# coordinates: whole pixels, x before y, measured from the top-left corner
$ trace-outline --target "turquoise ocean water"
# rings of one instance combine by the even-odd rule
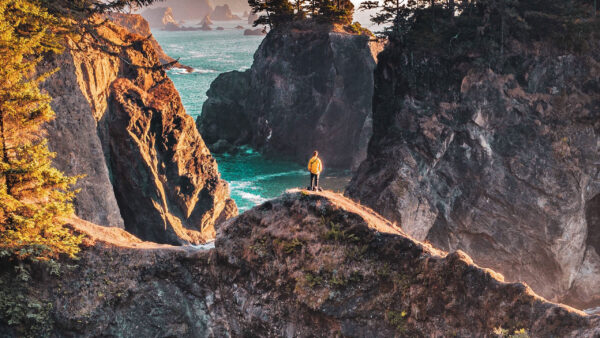
[[[254,53],[262,41],[263,36],[244,36],[243,31],[233,28],[238,25],[251,28],[245,21],[215,22],[213,28],[220,26],[226,30],[169,32],[163,31],[153,31],[154,36],[168,55],[179,59],[181,63],[193,67],[195,71],[188,73],[179,69],[172,69],[167,72],[178,90],[186,110],[194,119],[201,113],[202,105],[206,99],[206,93],[211,83],[220,73],[235,70],[243,71],[251,67]],[[266,200],[277,196],[289,188],[308,186],[309,176],[305,166],[292,162],[265,158],[250,148],[233,155],[225,154],[216,156],[222,178],[229,182],[232,197],[236,202],[240,211],[244,211]],[[321,177],[321,184],[324,188],[342,192],[350,177],[349,172],[332,171],[325,169]]]

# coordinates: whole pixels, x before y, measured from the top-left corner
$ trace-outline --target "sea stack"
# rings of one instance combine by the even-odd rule
[[[236,146],[248,145],[266,154],[289,158],[304,164],[313,150],[318,149],[329,168],[353,168],[366,156],[366,144],[370,134],[370,119],[375,61],[369,47],[370,36],[351,34],[330,25],[318,25],[301,22],[271,30],[255,53],[252,68],[243,73],[235,72],[221,74],[211,85],[201,115],[197,121],[198,128],[209,146],[226,143]]]

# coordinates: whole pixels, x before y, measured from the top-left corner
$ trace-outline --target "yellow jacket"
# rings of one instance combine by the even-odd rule
[[[316,156],[314,156],[309,160],[308,165],[308,170],[313,174],[320,174],[322,170],[322,163],[320,159]]]

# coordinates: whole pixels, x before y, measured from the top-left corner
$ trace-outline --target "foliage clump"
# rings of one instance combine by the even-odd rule
[[[60,24],[58,20],[35,2],[24,0],[7,0],[0,3],[0,58],[3,62],[0,72],[0,255],[33,260],[52,260],[63,254],[73,257],[78,253],[81,237],[74,235],[65,227],[61,218],[73,213],[72,201],[75,192],[71,189],[77,178],[68,177],[52,166],[52,159],[55,155],[49,150],[43,131],[43,125],[55,117],[50,105],[50,97],[39,90],[38,84],[52,73],[36,74],[36,67],[46,53],[60,52],[61,48],[58,37],[52,29]]]
[[[254,26],[263,25],[267,25],[272,28],[294,21],[304,20],[309,19],[318,23],[328,23],[349,25],[352,21],[354,10],[354,6],[350,0],[292,0],[291,2],[287,0],[248,0],[248,4],[252,9],[252,13],[259,14],[258,18],[253,24]]]

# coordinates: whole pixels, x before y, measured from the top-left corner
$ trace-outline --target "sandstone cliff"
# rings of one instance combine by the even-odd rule
[[[270,31],[255,54],[252,68],[244,73],[234,72],[222,74],[211,84],[202,112],[197,121],[199,129],[212,151],[222,151],[218,145],[229,143],[234,146],[249,145],[267,154],[271,154],[290,158],[303,164],[311,155],[313,150],[318,149],[326,167],[348,168],[359,163],[365,156],[366,143],[360,140],[368,139],[375,61],[370,52],[368,36],[354,35],[339,31],[330,26],[317,26],[298,22],[292,26],[280,28]]]
[[[74,228],[90,235],[76,267],[63,266],[59,277],[47,274],[37,267],[26,267],[31,279],[23,284],[10,265],[3,261],[0,271],[0,299],[11,306],[10,299],[20,299],[32,305],[28,310],[29,317],[12,316],[20,325],[7,326],[9,314],[0,306],[0,330],[8,338],[33,329],[53,336],[186,337],[336,337],[498,337],[518,331],[525,332],[532,337],[591,337],[600,334],[600,316],[588,316],[571,308],[550,303],[537,296],[526,285],[503,282],[501,275],[474,265],[468,256],[460,252],[447,254],[410,239],[390,223],[371,211],[335,194],[291,192],[275,200],[269,201],[225,223],[219,228],[215,248],[175,247],[144,242],[119,229],[104,228],[76,220],[72,221]]]
[[[81,190],[75,202],[77,214],[82,218],[99,224],[122,227],[144,239],[162,243],[198,243],[214,237],[214,224],[237,213],[235,203],[229,197],[227,184],[219,178],[217,166],[196,129],[193,119],[185,113],[176,89],[166,75],[151,41],[111,22],[98,27],[95,40],[89,35],[79,42],[68,41],[64,54],[46,59],[43,68],[50,69],[60,67],[59,71],[48,79],[43,86],[54,99],[52,105],[58,116],[48,129],[51,149],[57,152],[56,165],[70,175],[85,175],[77,185]]]
[[[193,68],[185,65],[183,65],[176,60],[166,54],[158,42],[152,35],[149,23],[141,15],[135,14],[126,14],[115,12],[106,15],[109,19],[117,24],[126,28],[131,32],[144,37],[148,38],[155,50],[162,65],[170,65],[173,67],[182,68],[190,72],[194,69]]]
[[[437,45],[426,39],[430,25],[419,26],[402,42],[393,43],[380,55],[376,71],[373,109],[374,129],[366,161],[360,166],[347,191],[348,195],[370,206],[389,219],[397,222],[408,234],[447,250],[465,250],[477,263],[502,272],[510,281],[525,281],[537,292],[551,299],[565,302],[582,308],[600,304],[600,224],[598,214],[600,207],[600,176],[598,172],[600,135],[600,64],[598,36],[582,34],[598,31],[599,24],[585,20],[556,24],[555,16],[530,13],[525,14],[530,30],[506,30],[503,36],[493,36],[496,32],[491,24],[476,26],[474,17],[460,34],[445,32],[441,27]],[[461,21],[457,16],[450,24]]]

